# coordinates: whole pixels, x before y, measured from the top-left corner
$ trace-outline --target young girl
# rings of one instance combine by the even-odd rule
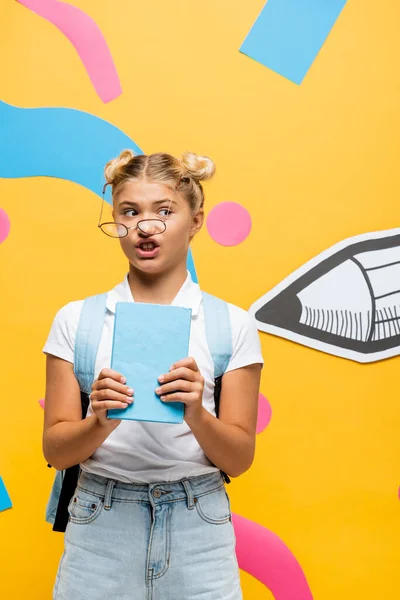
[[[65,550],[58,570],[53,600],[238,600],[242,599],[229,502],[221,472],[237,477],[251,466],[254,454],[260,374],[263,363],[256,326],[245,311],[229,303],[233,355],[222,378],[219,417],[215,417],[214,394],[214,365],[206,341],[202,291],[192,280],[186,266],[190,242],[202,226],[204,218],[202,181],[214,175],[214,164],[210,159],[186,152],[181,160],[162,153],[147,156],[125,151],[105,167],[105,179],[112,187],[114,223],[101,224],[102,232],[120,239],[121,248],[129,262],[129,271],[125,279],[108,293],[107,311],[97,356],[89,409],[85,419],[81,419],[80,389],[73,370],[75,337],[83,301],[70,302],[58,312],[43,350],[46,354],[46,391],[43,447],[46,460],[59,471],[80,463],[81,470],[77,488],[69,506],[69,520],[65,535]],[[160,376],[156,392],[164,402],[183,402],[185,412],[182,425],[107,419],[107,410],[126,407],[134,401],[134,390],[128,388],[123,374],[110,369],[115,303],[132,301],[191,307],[192,313],[189,358],[185,357]]]

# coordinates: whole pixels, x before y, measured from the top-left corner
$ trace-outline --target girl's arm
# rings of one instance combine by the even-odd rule
[[[222,379],[219,418],[214,417],[202,405],[202,395],[204,387],[204,381],[193,358],[189,358],[177,363],[172,371],[164,376],[159,394],[168,393],[164,401],[181,401],[185,403],[185,419],[205,454],[212,463],[224,472],[233,477],[239,476],[251,466],[254,457],[259,389],[262,364],[254,364],[225,373]],[[180,391],[174,393],[176,389]]]
[[[199,444],[210,461],[220,469],[232,477],[237,477],[250,468],[254,459],[258,401],[261,370],[261,365],[255,364],[226,373],[223,377],[221,393],[219,418],[216,418],[203,408],[198,417],[194,416],[186,419]]]
[[[82,462],[89,458],[115,428],[119,425],[120,421],[106,418],[106,412],[110,407],[110,401],[114,408],[122,408],[128,405],[116,400],[124,398],[121,394],[110,389],[104,389],[112,385],[115,389],[120,391],[126,387],[116,381],[121,381],[121,375],[109,370],[104,369],[93,387],[103,389],[96,392],[98,396],[103,395],[102,401],[93,402],[94,391],[92,394],[92,405],[97,405],[97,412],[82,420],[81,399],[79,386],[73,371],[73,364],[55,356],[48,354],[46,358],[46,386],[43,443],[43,452],[47,461],[59,471]]]

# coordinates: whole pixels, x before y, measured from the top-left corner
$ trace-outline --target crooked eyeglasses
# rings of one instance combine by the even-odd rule
[[[153,236],[161,234],[166,231],[166,220],[159,218],[143,219],[138,221],[134,226],[128,226],[120,222],[101,222],[103,211],[103,207],[105,200],[105,191],[108,184],[104,184],[102,195],[101,210],[98,225],[102,232],[108,236],[114,238],[123,238],[127,236],[130,230],[137,229],[142,233],[148,236]],[[170,200],[169,211],[172,200]]]

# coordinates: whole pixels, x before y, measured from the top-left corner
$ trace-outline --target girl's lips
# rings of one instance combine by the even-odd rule
[[[143,249],[139,247],[141,246],[136,246],[135,249],[137,254],[139,258],[145,258],[151,259],[149,258],[154,258],[159,254],[160,248],[159,246],[156,246],[150,250],[148,249]]]

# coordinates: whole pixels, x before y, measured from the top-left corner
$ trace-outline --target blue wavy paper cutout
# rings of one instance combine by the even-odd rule
[[[139,155],[143,153],[139,146],[121,130],[107,121],[88,113],[73,109],[52,107],[40,108],[19,108],[0,101],[0,178],[16,178],[41,176],[59,178],[76,183],[90,190],[101,197],[104,180],[103,172],[105,163],[124,149],[129,148]],[[188,264],[193,280],[197,283],[197,277],[191,253],[189,251]],[[104,196],[108,203],[112,202],[109,186]]]
[[[110,123],[89,113],[73,109],[63,108],[23,108],[15,107],[0,101],[0,177],[13,178],[43,176],[59,178],[74,182],[101,196],[104,179],[103,173],[104,165],[113,157],[118,155],[123,149],[129,148],[142,155],[142,151],[133,140],[122,131]],[[110,202],[110,192],[107,188],[107,201]]]

